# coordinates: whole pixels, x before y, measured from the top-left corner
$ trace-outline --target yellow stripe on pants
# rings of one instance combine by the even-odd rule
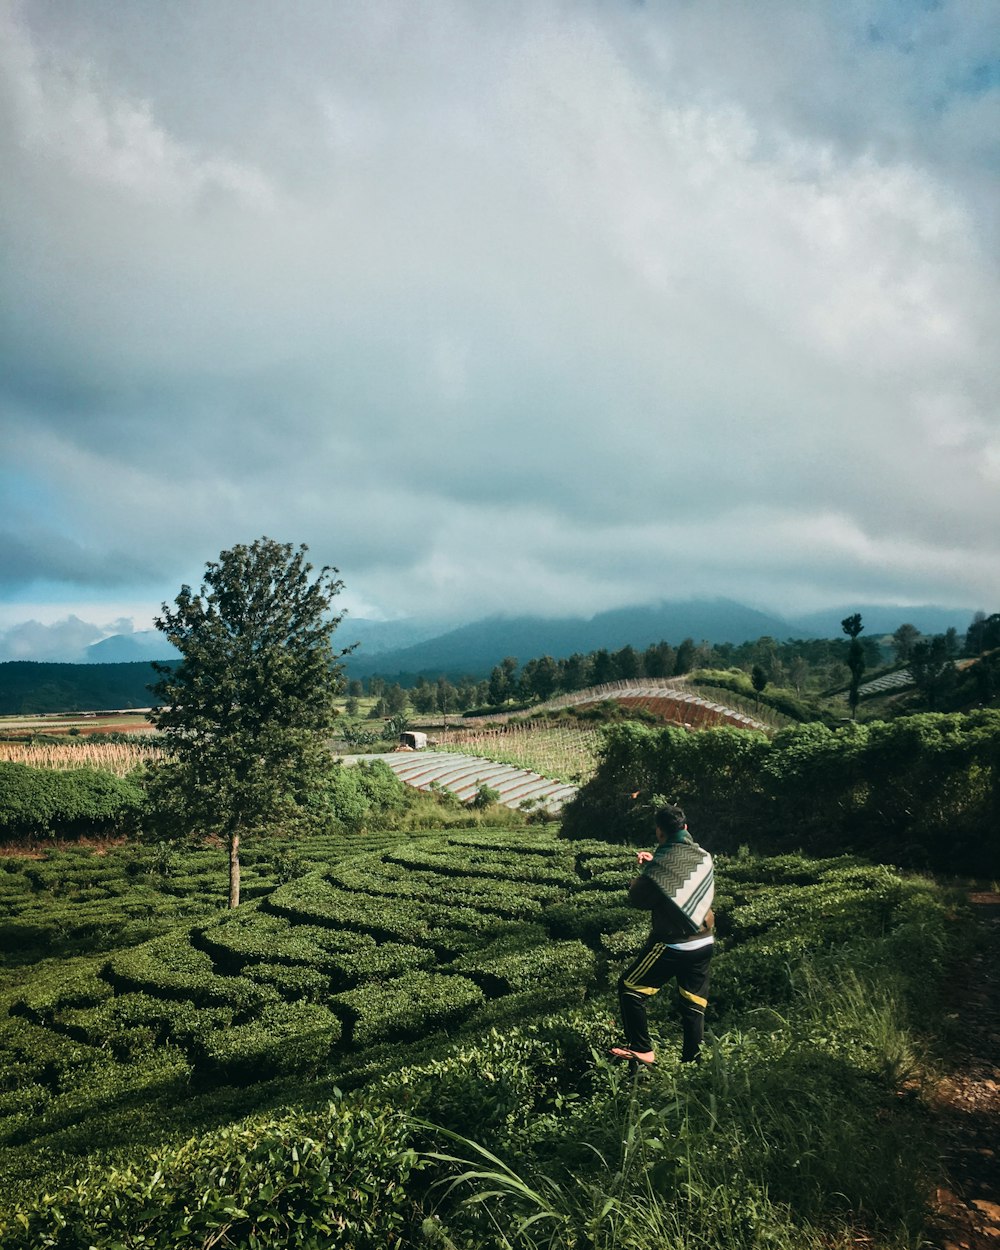
[[[645,975],[660,957],[665,949],[665,944],[656,944],[631,975],[637,979]],[[655,995],[660,987],[640,985],[637,980],[625,979],[624,984],[627,990],[640,993],[649,996]]]

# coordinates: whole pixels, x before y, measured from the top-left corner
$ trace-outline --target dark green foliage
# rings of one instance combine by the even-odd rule
[[[333,1084],[364,1091],[365,1107],[377,1120],[386,1101],[478,1138],[520,1167],[567,1168],[589,1178],[596,1154],[620,1149],[622,1125],[606,1072],[594,1057],[616,1034],[608,988],[645,936],[649,918],[623,905],[635,850],[594,841],[569,843],[548,830],[467,831],[364,841],[349,852],[342,836],[297,843],[296,853],[311,870],[272,889],[267,897],[234,911],[205,910],[151,942],[97,957],[9,972],[7,989],[0,981],[0,1166],[19,1183],[29,1221],[49,1217],[53,1178],[80,1177],[60,1200],[71,1222],[97,1202],[114,1205],[109,1178],[130,1175],[154,1197],[143,1218],[165,1220],[202,1202],[170,1182],[147,1189],[168,1140],[201,1129],[201,1143],[187,1146],[192,1170],[222,1163],[222,1137],[203,1136],[215,1117],[231,1118],[256,1105],[285,1106],[326,1098]],[[811,861],[798,854],[768,861],[745,852],[718,861],[717,912],[722,943],[714,965],[709,1025],[718,1035],[762,1021],[761,1039],[743,1038],[759,1069],[772,1071],[775,1021],[799,1013],[820,966],[890,959],[921,968],[925,995],[930,966],[943,955],[941,910],[927,886],[847,857]],[[63,910],[119,906],[116,885],[193,910],[211,877],[214,853],[150,848],[98,856],[78,852],[0,867],[0,894]],[[812,1018],[802,1028],[803,1043],[826,1056],[816,1071],[791,1063],[790,1078],[808,1080],[830,1098],[837,1064],[866,1064],[865,1073],[882,1073],[876,1045],[834,1023],[824,1032]],[[674,1077],[675,1006],[666,992],[653,1006],[663,1070]],[[757,1177],[761,1185],[792,1185],[791,1139]],[[720,1149],[738,1186],[752,1156],[741,1141]],[[236,1171],[233,1182],[243,1211],[256,1202],[252,1174]],[[261,841],[251,857],[255,869],[274,865],[277,843]],[[184,903],[158,891],[183,880],[200,893]],[[488,1224],[467,1235],[465,1246],[494,1246]],[[840,1076],[851,1098],[863,1093],[849,1065]],[[673,1142],[685,1142],[683,1122],[664,1121]],[[453,1203],[444,1220],[465,1227]],[[122,1221],[137,1209],[121,1196]],[[407,1202],[422,1202],[423,1186],[414,1186]]]
[[[782,729],[773,739],[728,728],[689,734],[677,729],[622,725],[607,732],[597,773],[566,809],[563,828],[568,837],[592,836],[633,843],[643,840],[659,795],[680,803],[688,813],[694,836],[714,850],[731,850],[746,842],[765,849],[802,848],[816,855],[851,851],[909,866],[995,875],[1000,869],[1000,713],[986,710],[965,715],[924,714],[832,730],[816,724]]]
[[[330,978],[314,967],[264,962],[248,966],[245,974],[250,980],[273,987],[289,1002],[300,1000],[314,1002],[326,997],[330,989]]]
[[[32,767],[18,763],[0,762],[0,839],[13,841],[41,837],[106,837],[137,829],[144,811],[145,797],[143,788],[135,778],[120,778],[109,772],[88,768],[65,770]]]
[[[159,1250],[209,1250],[224,1234],[228,1244],[251,1250],[316,1250],[335,1243],[358,1250],[387,1250],[400,1245],[412,1213],[405,1186],[417,1159],[410,1147],[410,1129],[398,1113],[337,1100],[320,1111],[254,1118],[161,1152],[153,1160],[110,1170],[96,1167],[38,1203],[3,1231],[5,1250],[38,1250],[42,1247],[154,1246]]]
[[[492,997],[522,991],[536,985],[556,983],[574,988],[581,999],[595,977],[596,961],[592,950],[578,940],[552,943],[523,945],[518,941],[512,950],[497,944],[460,957],[452,963],[451,968],[470,977]]]
[[[15,715],[147,708],[150,704],[150,686],[156,677],[153,665],[145,662],[94,664],[80,664],[20,661],[0,662],[0,715]]]
[[[340,1019],[324,1007],[316,1004],[283,1001],[268,1004],[254,1019],[243,1024],[219,1029],[205,1034],[198,1040],[197,1057],[209,1076],[220,1080],[241,1083],[257,1081],[279,1075],[314,1071],[328,1060],[331,1050],[341,1037]]]
[[[258,1011],[276,996],[269,989],[237,976],[218,976],[209,954],[191,946],[181,934],[172,934],[155,940],[133,950],[117,952],[107,963],[106,974],[111,984],[120,992],[139,991],[170,999],[189,999],[200,1006],[227,1007],[240,1014]]]
[[[373,820],[382,826],[391,825],[394,818],[408,807],[408,793],[406,787],[383,760],[360,761],[350,768],[337,763],[328,781],[329,808],[337,821],[352,831],[360,831]]]
[[[472,981],[460,976],[414,971],[386,983],[374,982],[336,996],[332,1001],[333,1008],[344,1011],[349,1025],[354,1046],[364,1046],[378,1041],[419,1036],[427,1032],[459,1023],[476,1006],[483,1002],[483,993]]]

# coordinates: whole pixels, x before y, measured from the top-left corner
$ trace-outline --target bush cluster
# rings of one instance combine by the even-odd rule
[[[402,1245],[414,1213],[405,1188],[418,1159],[410,1144],[412,1131],[399,1113],[337,1100],[320,1111],[255,1117],[157,1153],[153,1171],[143,1162],[109,1169],[93,1166],[72,1183],[46,1196],[3,1229],[6,1250],[35,1250],[40,1247],[155,1246],[160,1250],[190,1250],[224,1243],[252,1250],[317,1250],[322,1245],[349,1245],[357,1250],[387,1250]]]
[[[787,728],[772,737],[723,727],[694,734],[672,727],[653,729],[631,723],[610,729],[605,737],[598,769],[565,810],[563,830],[566,837],[600,837],[623,842],[646,840],[655,806],[665,797],[681,804],[689,815],[695,836],[716,850],[733,850],[745,842],[773,852],[795,847],[820,855],[852,851],[902,866],[993,876],[1000,872],[1000,711],[984,710],[966,715],[925,713],[888,722],[852,723],[835,730],[816,724]]]
[[[134,776],[122,778],[110,772],[89,768],[62,770],[39,768],[12,762],[0,762],[0,839],[12,841],[40,837],[106,837],[139,829],[146,800],[143,789]]]

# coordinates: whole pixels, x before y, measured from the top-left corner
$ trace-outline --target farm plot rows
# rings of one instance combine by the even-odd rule
[[[578,784],[588,779],[594,772],[600,738],[599,730],[591,727],[557,726],[529,722],[518,724],[482,724],[473,729],[454,730],[438,736],[439,750],[463,752],[517,768],[528,770],[565,783]]]
[[[406,1062],[416,1048],[532,1018],[607,992],[619,964],[642,938],[647,921],[624,905],[624,889],[634,867],[632,851],[599,843],[561,841],[548,829],[513,833],[467,832],[389,839],[352,854],[325,841],[311,847],[300,872],[279,884],[261,882],[260,894],[235,912],[211,914],[203,890],[208,867],[199,851],[170,878],[182,924],[134,946],[127,925],[105,940],[104,953],[8,971],[0,990],[0,1165],[5,1150],[110,1148],[127,1122],[136,1135],[206,1090],[325,1075],[347,1085]],[[899,919],[909,887],[891,872],[842,860],[816,862],[789,858],[720,863],[719,924],[725,947],[713,983],[713,1019],[788,997],[795,958],[811,946],[839,943],[845,933],[879,935]],[[130,914],[109,877],[98,885],[80,854],[6,869],[0,878],[15,923],[44,930],[41,905],[29,897],[48,893],[55,924],[70,925],[74,907],[93,922],[92,907]],[[58,871],[62,890],[39,888],[37,872]]]
[[[626,706],[645,708],[666,722],[684,724],[696,728],[705,728],[724,725],[765,730],[788,719],[765,709],[760,709],[738,696],[719,690],[719,702],[695,692],[678,683],[657,679],[627,679],[559,696],[541,705],[539,710],[552,710],[572,706],[585,706],[611,700]]]
[[[161,752],[150,740],[136,736],[136,742],[102,742],[98,736],[81,740],[70,745],[40,741],[22,742],[0,740],[0,761],[23,764],[31,767],[64,770],[83,768],[99,769],[123,778],[137,768],[160,757]]]
[[[374,755],[339,757],[346,764],[382,759],[405,784],[424,791],[447,791],[463,802],[471,802],[483,785],[496,792],[500,803],[514,810],[529,808],[555,817],[576,792],[576,787],[529,770],[483,757],[444,751],[422,751],[418,753],[389,753]]]

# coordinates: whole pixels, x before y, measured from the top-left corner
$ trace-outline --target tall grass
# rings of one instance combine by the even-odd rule
[[[916,1042],[907,1025],[907,985],[890,970],[900,951],[878,943],[867,966],[840,964],[833,954],[806,961],[798,971],[796,995],[784,1015],[762,1009],[743,1031],[732,1030],[708,1046],[701,1065],[683,1066],[668,1056],[652,1070],[631,1071],[604,1059],[595,1046],[591,1092],[528,1139],[487,1146],[455,1133],[436,1130],[443,1145],[427,1157],[447,1174],[438,1182],[440,1218],[426,1223],[427,1236],[443,1249],[474,1244],[482,1250],[815,1250],[846,1250],[863,1245],[881,1250],[919,1250],[935,1163],[916,1100],[898,1098],[899,1083],[914,1074]]]
[[[99,769],[124,777],[138,767],[159,757],[159,748],[147,743],[100,742],[88,739],[72,744],[55,744],[31,742],[0,741],[0,761],[19,763],[38,768],[69,770],[84,767]]]

